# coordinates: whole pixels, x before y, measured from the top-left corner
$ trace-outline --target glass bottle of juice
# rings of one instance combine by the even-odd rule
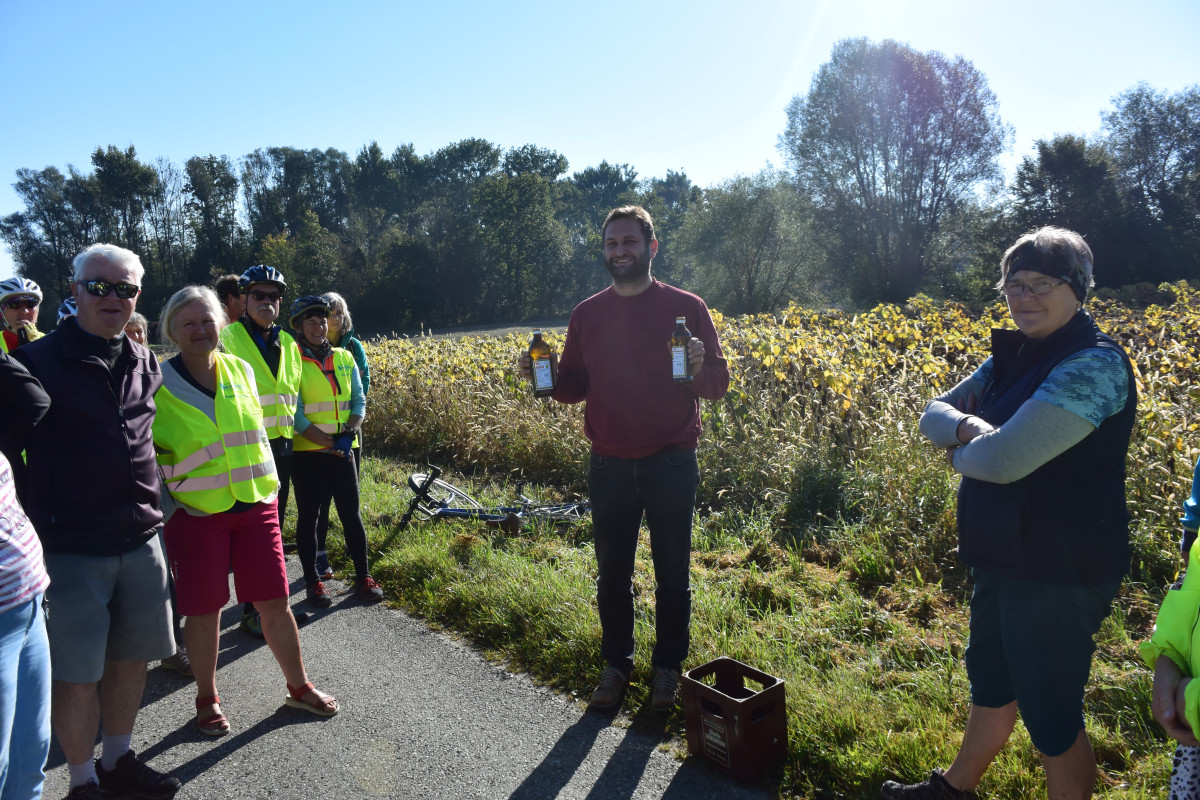
[[[692,337],[686,325],[686,318],[680,315],[676,320],[676,326],[670,338],[670,344],[672,363],[672,378],[677,383],[687,383],[693,380],[690,370],[687,351],[687,343]]]
[[[543,338],[541,330],[534,330],[528,352],[531,360],[531,367],[533,392],[536,397],[542,397],[549,396],[555,388],[554,374],[551,366],[551,349]]]

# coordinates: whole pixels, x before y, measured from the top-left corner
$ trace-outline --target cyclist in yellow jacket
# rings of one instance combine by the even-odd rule
[[[1154,672],[1152,703],[1153,714],[1168,736],[1178,741],[1173,762],[1169,797],[1180,800],[1200,800],[1200,682],[1194,679],[1200,675],[1200,637],[1195,634],[1200,619],[1200,567],[1194,573],[1186,572],[1167,593],[1158,614],[1153,636],[1139,648],[1144,661]],[[1197,530],[1200,526],[1200,460],[1195,467],[1191,496],[1184,502],[1184,515],[1181,520],[1183,531],[1181,546],[1185,568],[1200,557],[1200,543],[1197,539]]]
[[[43,335],[36,326],[40,304],[44,298],[38,283],[25,278],[13,277],[0,282],[0,310],[3,316],[3,327],[0,336],[0,352],[12,352],[22,344],[38,339]]]
[[[316,569],[317,525],[321,505],[332,500],[341,519],[346,547],[355,569],[354,593],[368,601],[382,600],[383,592],[369,574],[366,535],[359,511],[359,486],[352,451],[365,415],[365,400],[360,375],[352,357],[346,350],[332,347],[327,338],[330,303],[320,296],[305,296],[293,302],[288,316],[301,350],[303,367],[296,418],[296,437],[293,470],[297,499],[297,548],[304,571],[308,601],[316,607],[328,607],[332,602]]]
[[[337,700],[315,689],[305,671],[296,623],[288,605],[289,590],[277,512],[278,481],[253,368],[241,358],[217,352],[223,311],[214,291],[193,285],[176,292],[165,306],[160,328],[181,353],[163,364],[163,384],[155,397],[157,412],[153,427],[155,447],[164,485],[165,543],[177,590],[179,612],[188,618],[183,632],[197,683],[197,727],[204,735],[221,736],[230,730],[215,687],[220,611],[229,598],[228,571],[232,567],[239,600],[254,602],[261,615],[263,633],[284,674],[289,694],[287,704],[327,717],[337,713]]]
[[[278,325],[286,284],[283,274],[270,266],[256,265],[246,270],[239,280],[245,300],[245,314],[221,330],[220,339],[226,350],[248,362],[252,367],[259,390],[259,398],[280,484],[278,500],[278,515],[281,526],[285,520],[291,473],[294,417],[300,377],[300,355],[294,339]],[[262,638],[261,621],[252,604],[245,604],[240,628],[256,636]]]

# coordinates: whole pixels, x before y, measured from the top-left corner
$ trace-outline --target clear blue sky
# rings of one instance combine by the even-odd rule
[[[1065,2],[1037,1],[777,0],[646,0],[624,6],[555,2],[322,2],[105,2],[0,0],[0,74],[4,75],[0,132],[0,216],[23,208],[11,187],[18,167],[74,166],[86,174],[95,147],[135,145],[143,162],[162,156],[180,164],[192,155],[223,154],[236,159],[259,147],[339,148],[352,155],[374,139],[388,152],[409,142],[423,155],[466,137],[482,137],[504,148],[533,143],[566,155],[572,172],[605,161],[631,164],[643,178],[681,169],[703,187],[782,162],[776,147],[791,97],[804,93],[835,42],[846,37],[892,38],[922,49],[962,55],[984,73],[998,98],[1000,115],[1016,129],[1015,149],[1004,160],[1009,174],[1036,141],[1061,133],[1093,134],[1115,95],[1141,81],[1173,93],[1200,80],[1200,1],[1180,0]],[[12,258],[0,248],[0,278],[12,274]]]

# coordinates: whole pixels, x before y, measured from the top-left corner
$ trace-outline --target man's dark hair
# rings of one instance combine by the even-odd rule
[[[630,205],[616,208],[609,212],[602,226],[602,241],[606,236],[607,227],[612,220],[622,219],[635,219],[640,223],[648,246],[651,240],[655,239],[653,221],[648,211],[640,206]]]
[[[222,303],[226,303],[231,296],[235,297],[241,295],[241,290],[239,284],[239,276],[230,274],[221,276],[216,282],[215,290]]]

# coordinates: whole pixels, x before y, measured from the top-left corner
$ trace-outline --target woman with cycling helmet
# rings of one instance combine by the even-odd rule
[[[165,540],[178,595],[178,612],[187,617],[184,635],[197,686],[197,727],[205,735],[220,736],[230,731],[216,689],[219,613],[229,598],[228,575],[231,566],[239,601],[254,601],[261,616],[262,632],[287,681],[287,704],[326,717],[338,713],[337,700],[315,689],[304,668],[296,623],[288,605],[289,588],[277,512],[278,481],[272,451],[268,441],[253,368],[243,359],[218,351],[224,313],[215,293],[207,287],[187,286],[171,297],[163,311],[161,331],[181,351],[162,365],[163,383],[156,396],[155,446],[168,495],[164,495]]]
[[[364,397],[369,393],[370,379],[370,371],[364,348],[354,329],[348,306],[343,296],[336,292],[326,292],[321,296],[330,303],[331,310],[328,320],[328,339],[333,346],[347,350],[353,357],[361,378]],[[326,542],[328,525],[329,501],[322,505],[319,517],[317,532],[317,550],[316,561],[318,573],[323,580],[332,578],[333,574],[326,551]],[[356,473],[361,474],[361,441],[356,441],[353,451]]]
[[[0,310],[3,314],[3,331],[0,337],[0,351],[11,352],[26,342],[35,340],[43,335],[36,326],[40,304],[43,298],[42,291],[36,282],[25,278],[13,277],[0,282]]]
[[[316,569],[317,525],[321,505],[332,499],[341,519],[346,547],[355,567],[355,594],[371,601],[382,599],[382,591],[369,574],[366,535],[359,512],[359,490],[357,474],[351,453],[365,415],[365,397],[359,372],[349,351],[333,347],[327,338],[330,303],[320,296],[308,295],[295,300],[288,315],[301,353],[300,397],[295,417],[293,477],[297,501],[297,548],[305,575],[308,600],[317,607],[328,607],[332,602]]]

